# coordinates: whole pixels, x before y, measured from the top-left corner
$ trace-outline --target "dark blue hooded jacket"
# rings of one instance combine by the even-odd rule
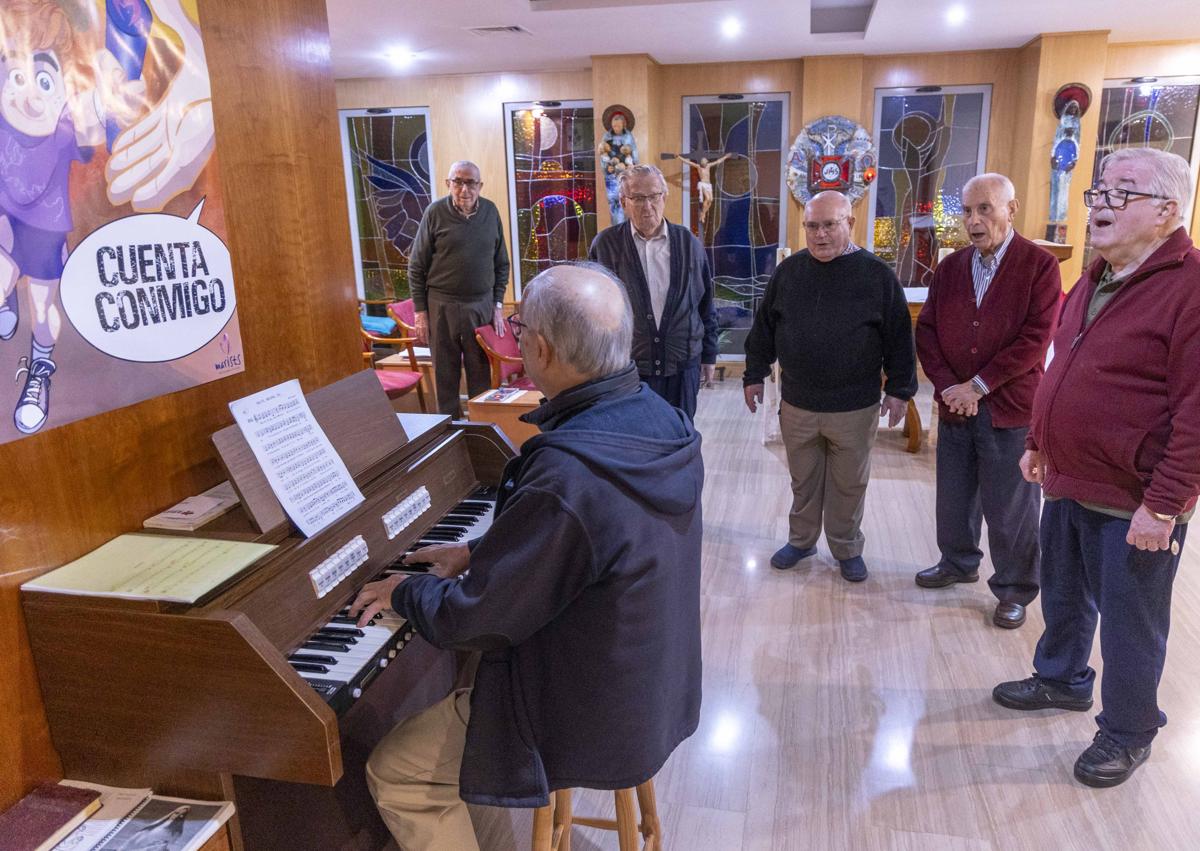
[[[394,592],[393,607],[438,647],[484,651],[475,681],[460,780],[461,798],[474,803],[513,807],[543,807],[551,790],[573,787],[614,789],[634,786],[654,776],[677,745],[697,728],[701,700],[700,581],[703,470],[700,439],[687,417],[640,383],[634,366],[568,390],[525,417],[543,429],[505,469],[494,525],[472,548],[469,573],[459,581],[421,575],[404,580]]]

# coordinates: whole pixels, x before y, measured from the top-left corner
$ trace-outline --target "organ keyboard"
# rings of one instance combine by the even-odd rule
[[[493,425],[451,423],[447,417],[395,414],[370,370],[308,394],[308,404],[363,493],[364,502],[317,534],[306,539],[288,522],[236,425],[214,434],[214,444],[243,504],[192,534],[279,545],[242,574],[192,605],[23,591],[22,602],[51,734],[67,776],[191,797],[233,799],[239,810],[231,833],[238,849],[366,849],[382,847],[388,839],[363,783],[363,764],[373,745],[398,721],[434,703],[453,688],[456,656],[429,646],[402,619],[389,611],[361,629],[347,615],[347,607],[363,584],[401,570],[422,570],[423,565],[402,565],[403,557],[419,547],[474,538],[488,529],[503,465],[515,451]]]

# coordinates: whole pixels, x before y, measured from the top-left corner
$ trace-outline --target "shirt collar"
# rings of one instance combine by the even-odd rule
[[[853,243],[853,241],[849,241],[845,249],[840,256],[843,256],[854,253],[860,250],[860,247]]]
[[[636,392],[640,386],[640,380],[635,364],[631,363],[621,370],[565,390],[551,400],[543,400],[539,407],[521,416],[522,421],[536,426],[543,432],[553,430],[572,417],[606,397],[619,398]]]
[[[647,238],[642,236],[633,225],[631,221],[630,225],[634,238],[646,243],[657,240],[666,238],[667,232],[667,222],[664,216],[657,231]]]
[[[975,257],[982,265],[996,268],[1001,261],[1015,234],[1015,228],[1010,227],[1004,240],[996,251],[992,255],[992,259],[991,263],[985,262],[981,252],[976,248]]]

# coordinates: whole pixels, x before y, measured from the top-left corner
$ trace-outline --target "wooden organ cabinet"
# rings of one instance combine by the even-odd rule
[[[239,507],[191,534],[278,544],[276,549],[193,605],[23,591],[23,606],[51,733],[66,775],[114,785],[151,786],[159,793],[235,801],[238,809],[230,831],[236,849],[376,849],[389,840],[365,786],[364,763],[375,743],[399,721],[448,694],[456,674],[456,654],[432,648],[395,616],[374,625],[372,644],[347,664],[336,652],[348,623],[339,614],[363,584],[377,578],[419,542],[472,536],[490,523],[489,499],[514,448],[495,427],[453,422],[438,415],[395,415],[372,373],[365,370],[308,395],[309,406],[365,496],[365,502],[313,537],[304,538],[290,524],[236,424],[213,435],[219,455],[242,500]],[[310,573],[347,546],[364,559],[326,596],[318,596]],[[387,515],[407,500],[423,508],[409,526],[389,529]],[[339,676],[296,660],[327,655],[338,660]]]

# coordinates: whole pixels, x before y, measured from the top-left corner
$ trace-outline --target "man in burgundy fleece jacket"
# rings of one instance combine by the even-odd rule
[[[1087,193],[1092,243],[1101,255],[1075,286],[1066,301],[1049,366],[1035,396],[1032,425],[1021,467],[1025,479],[1041,484],[1046,500],[1041,522],[1043,611],[1047,625],[1035,651],[1033,677],[996,686],[992,697],[1003,706],[1023,710],[1058,708],[1085,711],[1091,707],[1095,671],[1087,664],[1099,615],[1104,671],[1097,735],[1075,763],[1074,776],[1086,785],[1102,787],[1121,784],[1149,756],[1152,739],[1166,720],[1155,699],[1165,659],[1173,581],[1200,484],[1200,255],[1181,223],[1193,189],[1188,164],[1182,157],[1152,149],[1122,149],[1103,159],[1098,183]]]
[[[998,601],[992,622],[1001,628],[1019,628],[1026,619],[1026,607],[1038,594],[1040,554],[1037,529],[1041,498],[1036,484],[1024,481],[1017,464],[1025,448],[1034,394],[1042,375],[1044,358],[1057,320],[1062,291],[1056,259],[1014,231],[1012,222],[1018,206],[1012,181],[1000,174],[981,174],[968,181],[962,191],[963,221],[972,245],[954,253],[938,265],[916,328],[917,355],[934,386],[941,422],[937,450],[936,513],[939,563],[916,574],[916,584],[932,589],[979,580],[981,521],[986,517],[994,575],[987,581]]]

